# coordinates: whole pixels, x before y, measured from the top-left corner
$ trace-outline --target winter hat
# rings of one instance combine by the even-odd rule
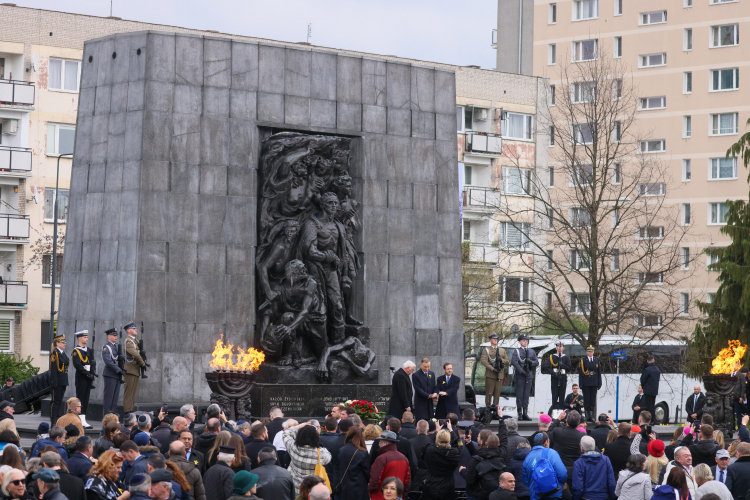
[[[630,430],[632,433],[636,433],[636,434],[641,432],[641,428],[638,426],[637,425],[633,425]]]
[[[49,434],[50,424],[46,422],[41,422],[43,423],[40,423],[37,429],[37,433],[41,435],[42,434]]]
[[[234,475],[232,480],[234,489],[233,490],[234,495],[243,495],[255,486],[259,480],[259,476],[255,474],[243,470]]]
[[[72,437],[76,437],[80,435],[80,432],[78,428],[73,424],[68,424],[65,428],[66,433],[68,438]]]
[[[552,420],[550,416],[546,414],[542,414],[539,418],[540,423],[545,424],[550,424]]]
[[[141,446],[147,446],[149,443],[150,439],[148,434],[144,432],[140,432],[134,436],[133,439],[136,445]]]
[[[648,451],[649,455],[654,457],[659,458],[663,456],[665,452],[665,446],[663,441],[656,439],[658,440],[653,440],[648,443]]]

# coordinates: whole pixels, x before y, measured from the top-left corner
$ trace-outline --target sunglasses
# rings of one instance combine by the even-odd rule
[[[24,480],[14,480],[9,482],[15,486],[18,486],[22,484],[26,484],[24,482]]]

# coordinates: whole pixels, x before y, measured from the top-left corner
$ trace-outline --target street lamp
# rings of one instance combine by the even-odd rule
[[[53,230],[52,261],[51,284],[51,305],[49,333],[50,337],[50,343],[52,343],[54,329],[55,308],[56,266],[57,268],[57,241],[58,219],[58,193],[59,179],[60,159],[63,157],[72,157],[74,153],[66,153],[58,156],[57,161],[56,183],[53,207],[53,217],[54,223]]]

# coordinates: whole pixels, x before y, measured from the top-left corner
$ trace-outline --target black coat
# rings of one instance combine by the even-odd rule
[[[713,438],[708,440],[701,440],[696,442],[688,447],[692,456],[692,466],[694,467],[699,464],[705,464],[709,466],[716,464],[716,453],[721,447]]]
[[[431,419],[434,415],[434,401],[429,399],[429,395],[437,393],[436,386],[436,382],[437,378],[434,372],[430,370],[427,375],[419,368],[412,375],[412,381],[415,393],[414,402],[413,413],[416,419]]]
[[[197,436],[194,441],[193,448],[201,453],[205,458],[208,453],[213,447],[216,439],[217,433],[210,432],[206,432]]]
[[[592,429],[588,433],[595,441],[597,450],[603,450],[606,444],[607,437],[611,428],[605,424],[601,424]]]
[[[392,380],[392,393],[389,405],[388,414],[400,419],[407,408],[412,408],[413,391],[410,378],[403,368],[399,368],[394,374]]]
[[[219,462],[207,470],[203,478],[204,488],[207,493],[207,498],[214,500],[226,500],[232,496],[233,488],[233,478],[235,474],[231,468],[223,462]]]
[[[368,488],[370,467],[371,467],[370,457],[367,451],[358,450],[353,444],[349,443],[342,447],[339,452],[339,468],[338,475],[341,486],[339,500],[369,500]],[[331,483],[334,488],[339,483]]]
[[[254,468],[258,466],[258,453],[264,448],[269,447],[275,449],[275,448],[270,442],[260,439],[252,438],[245,447],[246,454],[250,460],[252,467]]]
[[[296,496],[296,492],[291,473],[287,470],[281,467],[277,466],[275,460],[271,459],[267,459],[262,462],[251,472],[259,476],[257,494],[259,498],[285,500],[293,500]]]
[[[732,494],[735,500],[744,500],[747,492],[750,492],[750,456],[740,457],[735,463],[729,465],[727,472],[727,480],[725,484]]]
[[[660,371],[655,363],[648,363],[640,378],[640,382],[643,388],[644,394],[650,396],[657,396],[659,391]]]
[[[277,417],[270,422],[266,424],[266,429],[268,433],[268,441],[272,444],[276,434],[282,430],[283,423],[285,422],[285,419],[281,417]]]
[[[423,498],[446,500],[455,500],[456,496],[454,476],[454,473],[461,459],[461,450],[453,444],[451,448],[439,448],[435,445],[430,445],[425,449],[424,459],[428,472],[427,476],[422,487],[422,494]]]
[[[195,465],[201,473],[202,476],[206,472],[205,456],[200,452],[194,449],[191,449],[189,457],[186,457],[187,460]]]
[[[345,435],[340,433],[334,433],[326,432],[320,435],[320,444],[329,451],[331,455],[331,460],[324,466],[328,475],[331,485],[335,485],[340,481],[339,462],[339,453],[345,442]]]
[[[411,440],[412,438],[417,436],[416,426],[412,421],[407,423],[403,423],[399,434],[407,439]]]
[[[619,477],[619,472],[625,469],[626,463],[630,456],[630,452],[631,440],[626,436],[618,435],[618,438],[613,442],[605,444],[603,455],[609,457],[615,477]]]
[[[419,434],[410,440],[416,455],[417,465],[416,471],[412,474],[411,491],[421,491],[421,487],[427,475],[427,467],[424,461],[424,452],[428,446],[434,443],[430,436],[426,434]]]
[[[85,500],[84,484],[82,479],[60,469],[61,470],[57,470],[60,478],[60,491],[70,500]]]
[[[695,408],[693,408],[693,404],[696,398],[695,394],[692,394],[688,399],[685,406],[685,410],[688,416],[687,417],[688,422],[692,422],[694,420],[690,417],[694,412],[697,416],[696,419],[700,421],[702,417],[703,413],[703,408],[706,402],[706,396],[702,393],[700,393],[697,398],[697,403],[695,404]]]
[[[490,495],[489,500],[517,500],[517,496],[516,496],[515,492],[498,488],[499,489],[495,491]]]
[[[71,474],[82,479],[86,477],[93,465],[90,459],[85,455],[79,452],[75,452],[66,462],[66,465]]]
[[[558,452],[562,461],[566,468],[572,468],[576,460],[580,458],[581,453],[580,448],[580,441],[584,434],[580,431],[567,425],[561,427],[560,420],[555,418],[548,431],[553,437],[554,445],[554,450]]]
[[[504,454],[501,453],[499,448],[481,448],[474,457],[472,457],[466,470],[466,484],[467,490],[471,490],[474,500],[487,500],[489,496],[494,490],[486,492],[482,489],[483,478],[479,472],[484,472],[487,479],[492,479],[496,489],[498,485],[500,474],[505,470],[507,465]]]

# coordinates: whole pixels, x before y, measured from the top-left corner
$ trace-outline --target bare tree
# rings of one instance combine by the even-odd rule
[[[497,242],[508,254],[502,251],[497,268],[500,276],[526,275],[533,289],[527,299],[536,323],[550,330],[567,332],[582,345],[597,345],[604,334],[628,334],[646,338],[678,336],[692,330],[691,316],[683,293],[689,292],[698,251],[686,251],[689,227],[681,224],[681,207],[667,200],[666,191],[677,188],[659,154],[666,149],[664,141],[636,124],[640,98],[637,89],[619,61],[599,52],[592,61],[564,64],[549,96],[549,106],[538,113],[537,133],[550,134],[549,171],[508,154],[511,167],[503,167],[502,192],[494,212]],[[519,203],[507,194],[524,194],[529,202]],[[529,314],[527,309],[517,308],[518,314]]]

